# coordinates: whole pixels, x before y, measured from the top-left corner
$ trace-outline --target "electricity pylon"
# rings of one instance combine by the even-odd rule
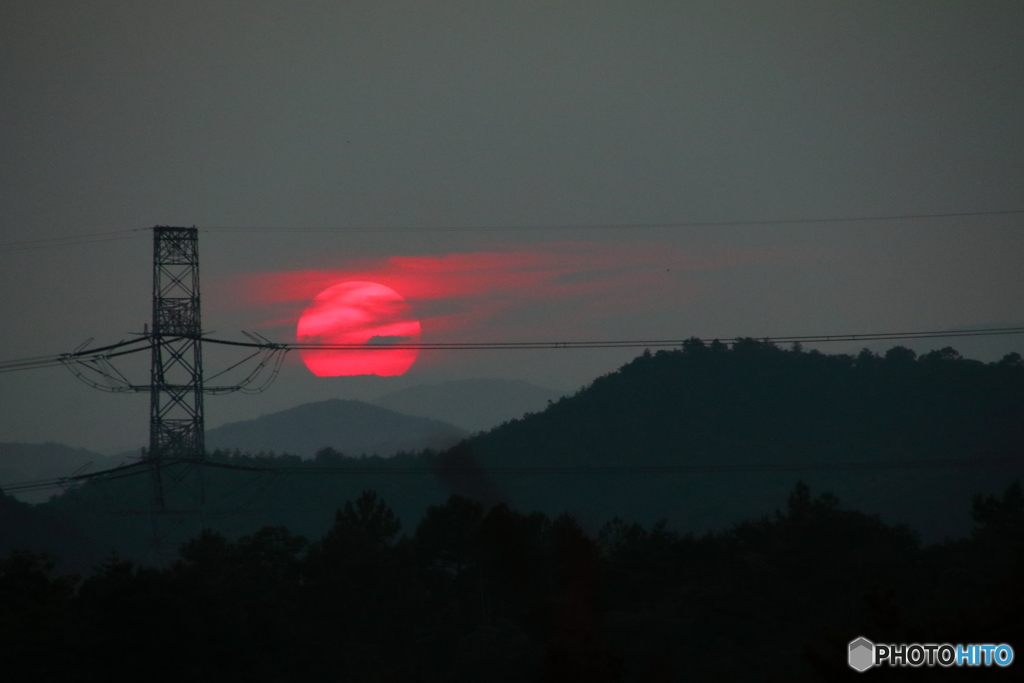
[[[152,346],[151,375],[150,443],[146,458],[151,464],[153,508],[156,513],[166,510],[165,486],[172,482],[189,489],[187,498],[200,514],[203,502],[202,468],[196,465],[205,458],[204,431],[202,354],[198,249],[198,232],[196,228],[158,226],[154,228],[152,328],[149,334]]]

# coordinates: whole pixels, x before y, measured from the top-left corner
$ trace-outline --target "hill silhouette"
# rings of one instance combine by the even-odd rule
[[[452,492],[487,497],[480,485],[516,506],[556,513],[566,509],[584,520],[599,520],[613,514],[651,522],[664,517],[690,531],[717,528],[763,512],[801,477],[820,490],[831,490],[855,507],[909,524],[930,537],[964,535],[971,524],[966,511],[976,491],[995,492],[1024,472],[1024,367],[1016,353],[993,365],[965,359],[950,347],[917,358],[911,350],[896,346],[881,357],[866,351],[856,357],[781,349],[769,343],[741,339],[731,347],[692,340],[682,350],[647,353],[543,411],[509,423],[462,443],[452,457],[497,472],[484,479],[451,479]],[[613,474],[501,474],[502,468],[621,468]],[[629,468],[680,467],[677,474],[646,474]],[[723,468],[723,472],[695,472],[686,468]]]
[[[565,392],[537,386],[522,380],[476,378],[410,387],[376,399],[371,403],[405,414],[437,419],[457,426],[470,432],[478,432],[490,429],[508,420],[520,417],[525,413],[542,410],[548,402],[559,399]]]
[[[437,420],[407,415],[359,401],[333,399],[299,406],[252,420],[231,423],[206,431],[206,444],[209,449],[241,450],[254,453],[275,452],[311,457],[321,448],[328,447],[350,456],[373,455],[389,456],[397,452],[447,448],[467,436],[463,430]]]

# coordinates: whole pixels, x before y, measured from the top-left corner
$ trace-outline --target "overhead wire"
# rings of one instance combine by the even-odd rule
[[[212,226],[200,228],[207,232],[282,232],[334,233],[395,232],[411,233],[422,232],[479,232],[581,230],[618,230],[641,229],[767,226],[869,222],[886,222],[900,220],[923,220],[974,217],[1024,215],[1024,209],[1005,210],[920,213],[779,219],[763,219],[708,221],[692,221],[558,224],[473,226],[430,226],[410,227],[390,226],[356,227]]]
[[[646,475],[834,471],[897,469],[976,468],[1021,464],[1018,458],[933,459],[877,461],[788,462],[730,464],[654,465],[635,464],[618,466],[446,466],[442,467],[366,465],[327,466],[309,465],[244,465],[204,459],[164,458],[160,463],[162,467],[177,464],[255,473],[315,475],[327,474],[376,475],[448,475],[485,473],[489,475],[622,475],[631,474]],[[34,491],[52,488],[65,488],[74,483],[101,478],[107,481],[129,477],[146,472],[156,462],[142,459],[138,462],[88,474],[0,485],[0,489],[8,493]]]
[[[102,358],[106,359],[139,352],[149,349],[147,337],[141,336],[132,340],[125,340],[112,344],[91,349],[79,350],[69,353],[53,354],[0,361],[0,373],[41,368],[61,366],[70,362],[81,363]],[[134,349],[123,350],[114,353],[114,351],[140,343],[147,342],[146,346]]]
[[[888,222],[903,220],[927,220],[1024,215],[1024,209],[862,215],[856,216],[826,216],[805,218],[753,219],[696,221],[688,220],[658,222],[568,223],[442,226],[397,226],[393,225],[316,227],[308,226],[242,226],[234,225],[206,226],[198,229],[208,234],[242,232],[335,233],[425,233],[450,232],[461,233],[484,232],[537,232],[567,230],[634,230],[684,228],[768,227],[772,226]],[[151,228],[131,228],[126,229],[14,241],[0,242],[0,253],[114,241],[142,237]]]
[[[68,246],[75,246],[96,243],[116,241],[144,237],[149,228],[135,228],[111,231],[28,240],[5,242],[0,242],[0,253]]]
[[[0,485],[0,489],[7,493],[14,492],[23,492],[62,487],[75,483],[81,482],[100,477],[110,480],[122,478],[126,476],[134,476],[134,473],[130,475],[125,474],[130,471],[141,473],[148,471],[149,462],[141,460],[136,462],[94,472],[55,478],[26,481]],[[146,465],[146,469],[139,468]]]
[[[478,342],[427,342],[383,344],[344,344],[301,342],[283,343],[259,340],[251,336],[252,341],[237,341],[204,336],[199,341],[212,344],[270,351],[315,350],[384,351],[399,349],[438,350],[520,350],[677,347],[690,340],[695,340],[705,344],[720,341],[726,344],[745,339],[779,344],[884,341],[994,336],[1024,334],[1024,326],[918,331],[764,336],[760,337],[712,338],[682,337],[672,338],[530,342],[526,341]],[[151,342],[149,336],[141,336],[137,339],[72,353],[30,357],[0,362],[0,373],[65,365],[71,363],[81,364],[94,360],[103,360],[147,350],[150,346],[105,353],[141,342]],[[259,366],[258,370],[273,362],[273,376],[279,369],[284,356],[271,353]]]
[[[806,462],[742,464],[668,465],[576,466],[483,466],[461,467],[443,466],[444,474],[474,473],[482,470],[489,474],[666,474],[689,473],[747,473],[781,471],[855,470],[860,469],[905,469],[951,467],[981,467],[1015,463],[1019,464],[1019,458],[988,458],[984,459],[942,459],[879,461]],[[328,466],[306,465],[282,467],[240,465],[209,460],[194,460],[195,463],[206,467],[255,472],[278,472],[312,474],[337,473],[368,474],[437,474],[440,470],[434,467],[388,466]]]
[[[213,394],[222,394],[240,392],[244,394],[253,395],[261,393],[270,387],[277,378],[288,350],[280,348],[275,344],[262,347],[239,362],[218,373],[214,377],[220,376],[263,352],[263,357],[248,375],[233,385],[214,387],[204,386],[204,393]],[[252,386],[268,366],[272,367],[269,374],[258,386]]]
[[[507,341],[497,342],[400,342],[389,344],[368,344],[300,342],[285,343],[227,340],[203,336],[203,341],[207,343],[248,348],[304,350],[386,351],[400,349],[433,350],[517,350],[678,347],[686,341],[695,340],[706,344],[721,340],[721,338],[677,338],[524,342]],[[774,343],[816,343],[918,339],[952,338],[1024,334],[1024,326],[1010,327],[870,333],[791,335],[756,337],[737,337],[736,340],[746,339]]]

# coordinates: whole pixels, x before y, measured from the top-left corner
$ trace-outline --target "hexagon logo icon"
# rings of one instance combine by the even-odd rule
[[[874,644],[865,638],[859,637],[849,643],[848,660],[849,666],[859,672],[863,672],[873,666],[874,662]]]

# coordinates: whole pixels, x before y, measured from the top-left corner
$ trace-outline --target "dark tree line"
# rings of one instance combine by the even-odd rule
[[[843,507],[830,494],[816,496],[799,483],[780,512],[703,536],[676,534],[663,523],[647,526],[615,519],[589,535],[573,517],[520,513],[501,503],[489,508],[459,495],[429,509],[411,535],[402,535],[398,517],[377,494],[369,491],[337,511],[328,532],[312,542],[281,527],[265,527],[234,542],[208,529],[182,546],[177,560],[165,567],[149,567],[110,557],[85,578],[57,574],[50,556],[19,551],[0,559],[0,674],[7,680],[186,680],[521,681],[844,680],[854,674],[845,665],[845,644],[860,634],[881,642],[1024,642],[1024,498],[1017,483],[998,496],[977,497],[972,508],[975,530],[969,538],[924,546],[910,530]],[[940,679],[958,671],[872,671],[874,677]],[[1002,672],[971,671],[975,679]]]

